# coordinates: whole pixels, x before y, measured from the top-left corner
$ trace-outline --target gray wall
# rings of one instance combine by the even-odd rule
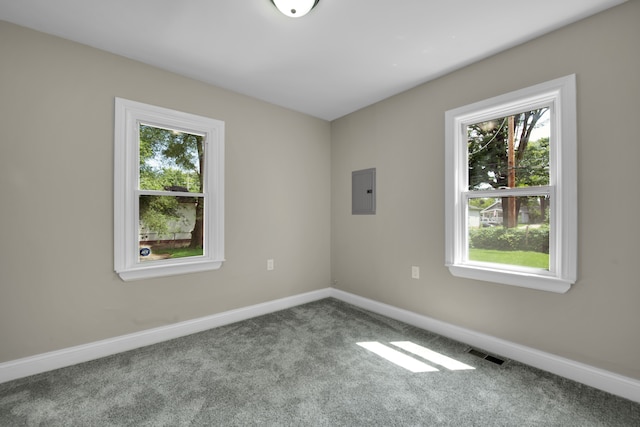
[[[632,1],[445,76],[332,122],[332,276],[337,288],[487,334],[632,377],[640,379],[640,343],[638,332],[640,324],[640,282],[638,271],[640,202],[638,197],[640,146],[637,125],[640,115],[640,2]],[[579,225],[579,280],[567,294],[556,294],[452,277],[444,266],[444,112],[449,109],[572,73],[577,75],[578,105]],[[350,171],[377,167],[377,216],[351,216]],[[421,279],[411,279],[411,265],[421,266]]]
[[[182,321],[330,286],[330,123],[185,78],[91,48],[0,22],[0,195],[0,362]],[[124,283],[113,271],[113,140],[114,100],[116,96],[220,119],[226,122],[226,261],[219,271]],[[266,259],[274,258],[276,269],[267,273]]]

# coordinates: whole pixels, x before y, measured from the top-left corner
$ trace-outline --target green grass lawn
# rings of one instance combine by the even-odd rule
[[[477,249],[469,249],[469,259],[475,261],[497,263],[547,269],[548,271],[549,265],[549,255],[544,253],[527,251],[506,251]]]
[[[159,249],[154,253],[161,254],[171,254],[170,258],[177,258],[199,256],[203,256],[203,248],[198,249],[184,248],[162,248],[164,249]]]

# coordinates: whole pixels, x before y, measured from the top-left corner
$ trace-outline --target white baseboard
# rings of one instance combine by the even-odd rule
[[[365,309],[444,336],[469,345],[540,369],[636,402],[640,402],[640,381],[551,354],[457,326],[389,305],[335,289],[331,289],[331,296],[335,298]]]
[[[199,332],[303,304],[331,296],[331,288],[327,288],[320,290],[301,294],[204,317],[103,340],[6,362],[0,364],[0,383],[104,357]]]
[[[554,355],[457,326],[389,305],[332,288],[319,290],[225,312],[214,315],[78,346],[6,362],[0,364],[0,383],[92,360],[195,333],[288,308],[329,297],[332,297],[371,311],[441,335],[486,351],[515,360],[633,401],[640,402],[640,381]]]

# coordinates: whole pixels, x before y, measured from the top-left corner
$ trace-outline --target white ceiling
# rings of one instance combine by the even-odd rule
[[[624,0],[321,0],[316,8],[303,18],[288,18],[278,12],[269,0],[0,0],[0,19],[79,42],[314,116],[328,120],[334,119],[538,36],[626,1]]]

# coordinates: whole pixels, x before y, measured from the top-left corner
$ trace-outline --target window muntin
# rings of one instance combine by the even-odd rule
[[[565,293],[575,281],[577,241],[575,95],[575,76],[569,76],[446,112],[446,264],[452,273],[457,276]],[[500,240],[525,241],[534,235],[536,253],[533,259],[517,259],[516,248],[522,248],[514,242],[500,246]],[[478,234],[487,234],[490,245],[501,249],[493,257],[477,252]],[[482,230],[482,226],[503,228],[504,232]],[[540,252],[548,242],[548,253]],[[533,218],[527,214],[532,208]]]
[[[217,120],[122,99],[116,98],[114,193],[114,267],[123,280],[129,280],[209,270],[219,268],[224,260],[224,123]]]

